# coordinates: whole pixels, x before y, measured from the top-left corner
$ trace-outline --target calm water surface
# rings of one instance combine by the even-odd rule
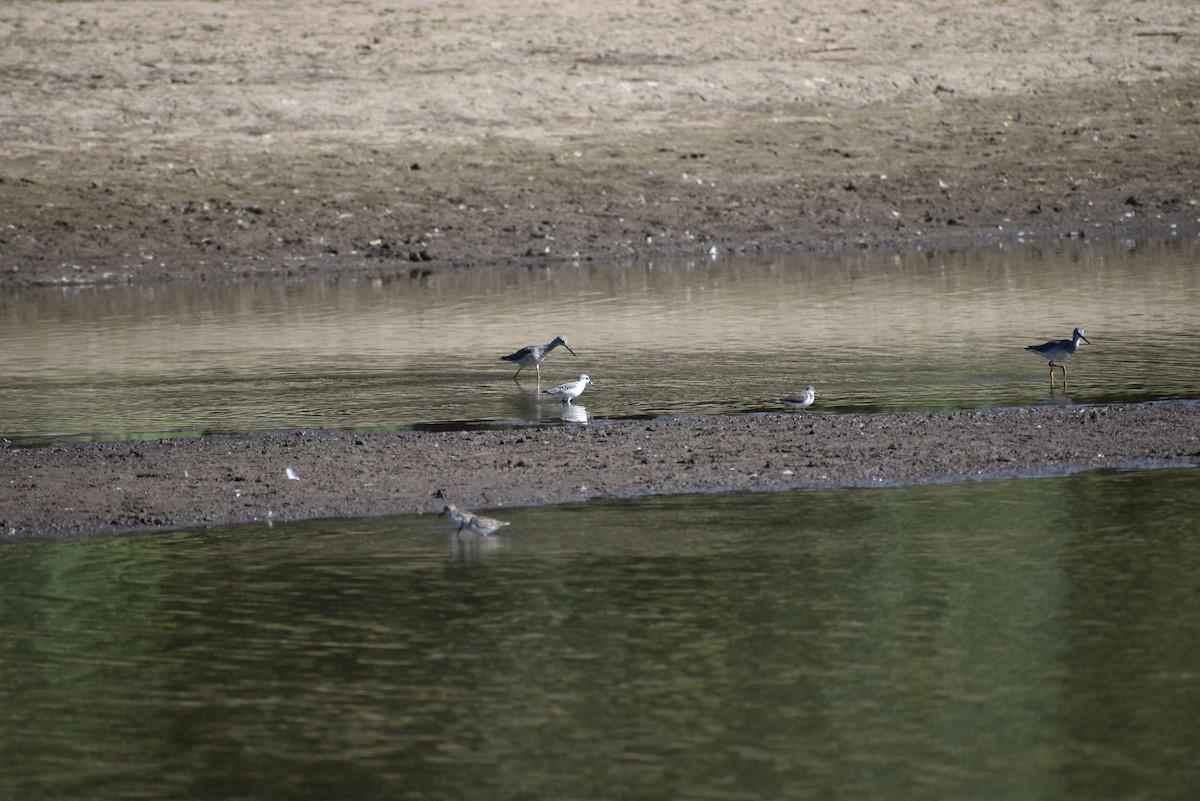
[[[318,522],[0,545],[0,798],[518,798],[1191,799],[1200,783],[1200,470],[1162,470],[905,488],[641,499],[503,511],[513,525],[496,538],[454,537],[441,519],[424,517]],[[513,382],[502,353],[564,333],[579,356],[557,351],[544,365],[547,385],[587,372],[600,384],[582,398],[586,416],[751,412],[813,382],[820,412],[925,410],[1200,397],[1200,244],[1180,240],[802,256],[787,259],[404,273],[385,279],[41,289],[0,295],[0,436],[38,439],[309,427],[359,430],[574,422],[561,405]],[[1067,335],[1078,324],[1094,342],[1069,363],[1069,387],[1051,389],[1045,367],[1022,346]]]
[[[0,798],[227,798],[930,799],[1191,799],[1200,783],[1200,471],[1171,470],[885,489],[661,498],[504,511],[513,524],[500,538],[458,538],[433,517],[222,528],[0,547],[0,765]]]
[[[1200,397],[1200,243],[1181,238],[1173,241],[981,246],[954,250],[805,255],[755,262],[734,260],[405,273],[379,280],[242,281],[212,285],[190,282],[138,287],[40,289],[0,295],[0,436],[131,436],[169,431],[236,431],[307,427],[367,430],[425,426],[505,425],[563,421],[563,405],[511,380],[514,370],[498,356],[565,334],[579,358],[559,349],[543,366],[547,385],[588,373],[599,384],[583,396],[572,420],[680,413],[732,413],[775,408],[774,399],[814,383],[823,412],[928,410]],[[1045,364],[1023,350],[1023,345],[1066,336],[1080,324],[1093,342],[1069,363],[1069,387],[1051,390]]]

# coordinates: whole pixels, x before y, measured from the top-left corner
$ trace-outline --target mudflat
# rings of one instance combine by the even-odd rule
[[[1199,6],[1190,0],[925,4],[905,0],[782,2],[460,0],[448,3],[108,0],[88,3],[28,2],[8,5],[0,19],[0,285],[123,281],[170,277],[378,270],[484,263],[627,258],[667,253],[750,252],[1012,236],[1095,236],[1123,230],[1163,234],[1196,227],[1200,201]]]
[[[735,252],[752,253],[1027,237],[1196,236],[1200,211],[1200,6],[1189,0],[920,4],[890,0],[869,3],[689,2],[482,0],[408,4],[111,0],[85,3],[27,2],[7,7],[0,24],[0,292],[39,286],[434,269]],[[609,492],[664,492],[779,485],[914,480],[1195,459],[1195,410],[1186,404],[889,418],[768,416],[630,422],[516,433],[356,435],[327,432],[290,432],[156,443],[103,443],[2,451],[1,518],[10,534],[81,532],[211,521],[430,510],[435,489],[473,505],[528,503]],[[670,464],[656,473],[628,449],[654,433],[675,432]],[[842,451],[859,425],[894,438],[889,453]],[[577,448],[578,469],[521,483],[562,448]],[[784,435],[798,437],[786,459],[762,451]],[[927,453],[922,468],[905,477],[897,466],[914,453]],[[1090,415],[1127,422],[1106,439]],[[950,432],[941,451],[923,449],[938,428]],[[990,443],[998,427],[1009,432],[999,452]],[[274,486],[288,465],[302,478]]]
[[[437,512],[447,501],[469,508],[563,502],[597,497],[717,491],[868,486],[1065,473],[1083,469],[1194,464],[1200,457],[1200,404],[1179,402],[1089,407],[1041,407],[931,414],[823,415],[806,412],[725,416],[678,417],[502,431],[355,433],[323,431],[293,431],[143,442],[87,443],[0,451],[0,524],[8,537],[55,536],[230,522]]]

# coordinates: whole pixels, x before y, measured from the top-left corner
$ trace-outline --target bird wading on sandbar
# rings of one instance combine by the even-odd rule
[[[539,385],[540,383],[540,364],[555,347],[562,346],[574,355],[578,355],[570,348],[564,336],[557,336],[545,346],[529,345],[509,355],[500,357],[501,360],[512,362],[518,365],[518,371],[513,377],[515,381],[522,370],[532,364],[535,368]]]

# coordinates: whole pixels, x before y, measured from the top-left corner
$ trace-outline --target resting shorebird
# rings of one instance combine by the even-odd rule
[[[488,536],[501,528],[510,524],[508,521],[503,521],[478,515],[458,508],[451,503],[444,507],[442,514],[458,525],[456,534],[461,532],[464,527],[473,532],[484,536]]]
[[[779,402],[796,409],[805,409],[812,405],[815,399],[815,391],[813,386],[809,385],[802,396],[788,396],[779,399]]]
[[[1091,343],[1084,335],[1083,329],[1075,328],[1071,339],[1049,341],[1039,345],[1028,345],[1025,349],[1040,357],[1048,359],[1051,381],[1053,381],[1055,367],[1060,368],[1065,382],[1066,370],[1065,365],[1060,363],[1075,353],[1080,345],[1080,341]]]
[[[515,381],[521,370],[531,365],[535,367],[539,384],[540,384],[540,364],[552,350],[561,345],[574,355],[576,355],[563,336],[558,336],[544,346],[529,345],[509,355],[500,357],[500,359],[518,364],[519,368],[514,377]]]
[[[564,403],[570,403],[581,394],[589,384],[594,385],[594,383],[587,374],[581,374],[577,380],[565,383],[550,389],[544,390],[545,394],[553,395],[562,399]]]

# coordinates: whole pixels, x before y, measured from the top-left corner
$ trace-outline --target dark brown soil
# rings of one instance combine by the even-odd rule
[[[572,259],[610,260],[667,253],[748,252],[1033,236],[1195,235],[1200,211],[1200,5],[1191,0],[920,4],[896,0],[861,3],[692,2],[480,0],[395,6],[372,0],[293,4],[191,0],[8,3],[0,21],[0,291],[23,285],[132,282],[338,271],[367,272]],[[469,506],[530,503],[607,494],[930,480],[1196,459],[1196,410],[1190,405],[886,417],[777,416],[628,423],[514,433],[359,435],[306,432],[156,443],[82,445],[1,452],[0,521],[15,536],[130,529],[200,522],[431,510],[437,489]]]
[[[733,490],[847,487],[1063,473],[1089,468],[1194,464],[1200,457],[1200,406],[1192,402],[1080,408],[1035,408],[957,413],[884,415],[764,414],[728,417],[691,417],[514,431],[372,434],[301,431],[135,443],[96,443],[0,451],[0,475],[12,477],[0,487],[0,524],[9,537],[54,536],[242,521],[378,515],[438,511],[447,500],[469,508],[550,503],[598,497]]]
[[[171,277],[278,274],[567,259],[610,259],[662,253],[749,252],[1025,235],[1068,236],[1194,231],[1200,214],[1200,6],[1190,0],[1104,0],[1082,4],[964,1],[951,8],[891,0],[864,4],[739,2],[596,3],[474,0],[398,8],[384,2],[226,3],[191,0],[84,3],[32,2],[9,5],[0,20],[0,284],[140,281]]]

